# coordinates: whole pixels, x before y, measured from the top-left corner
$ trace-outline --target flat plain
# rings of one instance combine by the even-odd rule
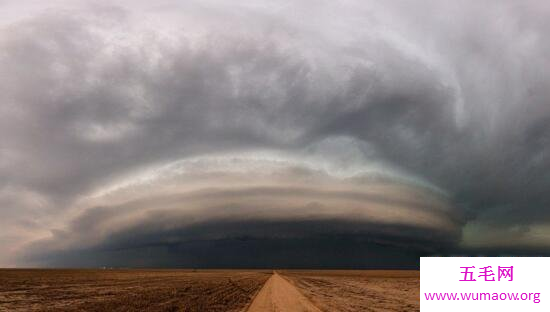
[[[271,275],[271,271],[207,270],[43,270],[0,270],[0,311],[202,311],[241,311],[245,309],[253,297]]]
[[[20,269],[0,269],[0,311],[181,311],[267,311],[407,311],[419,311],[419,271],[331,270],[145,270],[134,269],[120,270]]]
[[[333,270],[329,271],[311,270],[303,270],[301,271],[282,271],[281,274],[295,286],[316,306],[323,311],[339,311],[343,312],[360,311],[420,311],[420,272],[413,270]]]

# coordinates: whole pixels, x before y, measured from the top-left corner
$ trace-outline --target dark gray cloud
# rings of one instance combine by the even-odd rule
[[[213,241],[229,240],[231,246],[247,246],[237,238],[263,239],[276,245],[278,226],[319,247],[325,233],[333,243],[351,235],[353,242],[374,242],[410,254],[466,249],[543,252],[550,244],[550,170],[550,101],[549,6],[537,1],[488,1],[484,2],[408,1],[283,2],[161,1],[154,5],[139,1],[89,2],[16,3],[9,1],[0,4],[14,13],[0,25],[0,92],[3,96],[0,113],[0,243],[8,251],[0,263],[18,265],[17,256],[41,264],[73,254],[71,264],[78,265],[78,255],[87,252],[120,264],[142,246],[162,248],[167,264],[189,241],[207,241],[194,249],[198,254],[210,243],[197,234],[214,233]],[[372,214],[350,227],[339,226],[356,216],[346,206],[353,202]],[[218,201],[192,205],[188,192],[206,192]],[[360,197],[362,192],[386,183],[392,191]],[[228,185],[238,186],[242,201],[233,202]],[[126,250],[119,258],[95,250]],[[233,208],[230,220],[216,213],[226,211],[225,204]],[[325,248],[312,249],[310,254],[322,254],[334,246],[328,243]],[[316,171],[323,183],[302,178]],[[271,224],[266,232],[257,236],[258,224]],[[263,205],[250,194],[277,201]],[[238,224],[242,232],[234,233],[224,224]],[[203,220],[192,226],[183,221],[191,218]],[[319,214],[317,206],[332,212],[330,216]],[[266,160],[277,168],[265,173]],[[197,207],[183,215],[186,204]],[[326,232],[315,231],[322,223]]]
[[[286,160],[266,160],[237,158],[227,161],[228,154],[211,159],[201,157],[199,161],[185,161],[148,175],[147,182],[136,182],[135,177],[129,185],[121,185],[87,200],[88,207],[64,229],[52,231],[52,237],[29,244],[21,256],[29,264],[56,265],[77,265],[78,255],[99,253],[102,257],[88,258],[87,266],[103,261],[119,263],[115,255],[135,254],[140,251],[161,252],[166,259],[158,259],[159,263],[188,262],[197,255],[187,254],[169,256],[164,254],[168,245],[177,250],[191,246],[208,255],[208,246],[215,244],[226,251],[236,244],[242,248],[248,243],[262,247],[262,243],[280,245],[292,239],[317,243],[309,252],[334,257],[333,250],[336,244],[360,247],[361,243],[380,244],[376,249],[382,253],[386,250],[396,251],[402,248],[418,254],[445,250],[457,242],[460,233],[461,217],[449,205],[445,196],[432,190],[391,181],[338,177],[325,172],[293,164]],[[205,261],[204,266],[217,264],[219,257]],[[333,241],[324,247],[317,245],[323,238]],[[395,259],[396,263],[413,265],[417,262]],[[347,262],[342,260],[319,265],[329,266]],[[250,254],[232,256],[232,263]],[[142,265],[154,263],[155,259],[143,260]],[[211,249],[212,254],[221,252]]]

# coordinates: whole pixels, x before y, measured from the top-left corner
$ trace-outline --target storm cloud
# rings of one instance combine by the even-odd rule
[[[0,26],[0,240],[1,265],[140,266],[313,266],[316,258],[327,267],[379,266],[383,257],[389,265],[412,265],[418,255],[492,252],[546,254],[550,245],[550,89],[550,6],[539,1],[412,1],[166,1],[55,1],[50,3],[3,1]],[[241,257],[222,256],[232,250],[240,251]]]

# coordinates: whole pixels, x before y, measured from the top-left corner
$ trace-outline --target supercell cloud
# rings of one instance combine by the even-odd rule
[[[0,1],[0,21],[0,266],[156,266],[231,267],[294,266],[356,267],[416,265],[418,255],[449,254],[547,254],[550,247],[550,37],[550,6],[540,1],[321,1],[140,1]]]

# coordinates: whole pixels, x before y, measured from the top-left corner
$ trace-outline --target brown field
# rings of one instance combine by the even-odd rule
[[[344,312],[357,311],[420,311],[420,280],[419,271],[402,271],[379,270],[343,271],[336,270],[334,271],[286,271],[280,272],[307,297],[316,306],[323,311],[340,311]]]
[[[0,270],[0,311],[241,311],[247,307],[252,298],[270,276],[272,271],[234,271],[200,270],[195,272],[191,270]]]
[[[317,270],[279,270],[277,275],[267,270],[78,270],[0,270],[0,311],[248,311],[419,311],[419,271],[339,271]]]

